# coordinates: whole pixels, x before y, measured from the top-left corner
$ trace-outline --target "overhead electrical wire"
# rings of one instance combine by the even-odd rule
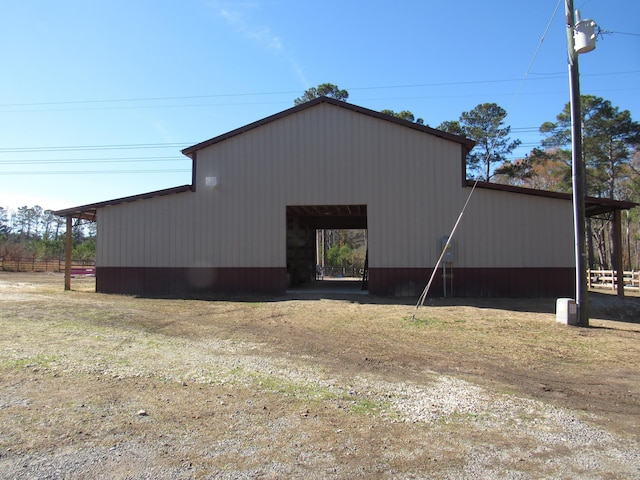
[[[30,109],[30,107],[61,107],[75,105],[90,105],[86,108],[48,109],[46,111],[56,110],[69,111],[97,109],[164,108],[198,107],[215,105],[210,103],[163,105],[107,105],[140,102],[158,102],[222,98],[270,96],[298,93],[297,91],[274,91],[270,92],[249,92],[194,95],[100,99],[12,103],[0,104],[0,113],[17,112],[34,112],[43,110]],[[350,87],[350,91],[379,90],[474,85],[520,82],[511,107],[506,110],[510,111],[518,96],[523,95],[521,91],[526,80],[550,80],[566,77],[566,72],[535,73],[530,71],[548,32],[562,0],[559,0],[541,38],[523,78],[515,79],[495,79],[452,82],[440,82],[376,86]],[[46,152],[68,152],[109,150],[160,149],[172,147],[181,148],[198,142],[144,144],[52,146],[38,147],[10,147],[0,148],[0,155],[9,153]],[[34,165],[82,163],[84,159],[16,160],[0,161],[0,165],[30,164]],[[624,75],[640,73],[640,69],[616,72],[583,74],[584,77],[593,76]],[[127,158],[108,158],[103,159],[85,159],[93,163],[109,163],[128,162]],[[168,161],[174,157],[129,158],[133,161]],[[521,127],[512,130],[523,133],[538,131],[537,127]],[[640,35],[635,33],[618,32],[602,30],[598,33],[611,34]],[[534,146],[538,144],[526,142],[520,146]],[[59,172],[35,172],[39,174],[56,174]],[[22,108],[25,110],[1,110],[7,108]],[[149,173],[146,171],[136,170],[129,173]],[[539,92],[526,95],[548,94],[550,92]],[[3,174],[19,174],[16,172],[7,172]],[[237,103],[237,105],[249,105],[249,103]],[[464,95],[453,95],[450,97],[461,97]],[[621,90],[637,90],[634,88]],[[107,174],[112,171],[102,171]],[[530,78],[535,74],[537,78]]]
[[[280,104],[283,102],[244,102],[242,103],[211,103],[189,104],[165,105],[132,105],[114,106],[92,107],[91,106],[74,108],[47,108],[16,110],[1,110],[0,113],[26,113],[49,112],[73,112],[86,111],[109,110],[153,109],[186,108],[198,108],[216,106],[238,106],[261,105],[269,105]]]
[[[237,97],[248,96],[264,96],[286,94],[288,95],[300,93],[297,91],[284,91],[280,92],[238,93],[197,95],[183,96],[136,97],[130,98],[106,99],[75,100],[63,101],[32,102],[14,103],[8,103],[0,104],[0,108],[11,107],[47,106],[64,105],[93,104],[116,103],[151,101],[184,100]],[[438,86],[479,84],[511,82],[518,81],[518,79],[508,79],[504,80],[490,80],[455,82],[431,83],[421,84],[399,85],[360,87],[350,87],[350,90],[368,90],[381,89],[404,88],[412,88]]]
[[[32,102],[26,103],[14,103],[0,104],[0,107],[35,106],[58,105],[73,104],[96,103],[112,103],[146,101],[186,100],[205,98],[218,98],[225,97],[248,96],[260,96],[286,94],[296,94],[300,92],[270,92],[256,93],[214,94],[179,96],[142,97],[110,99],[71,100],[65,101]]]
[[[180,161],[189,161],[191,160],[185,157],[165,156],[167,157],[117,157],[95,158],[83,158],[71,159],[67,158],[43,159],[5,160],[0,160],[0,165],[44,165],[67,164],[81,163],[90,164],[115,163],[161,162]]]
[[[0,109],[14,108],[11,110],[1,110],[1,113],[51,111],[70,111],[104,109],[157,108],[172,108],[210,106],[217,105],[209,103],[162,105],[128,105],[80,108],[30,109],[28,107],[43,107],[47,106],[58,107],[69,105],[92,105],[116,103],[152,102],[241,97],[253,97],[297,94],[297,91],[280,91],[278,92],[264,92],[230,93],[178,96],[139,97],[125,98],[72,100],[33,102],[5,103],[0,104]],[[461,86],[517,82],[523,82],[522,78],[516,79],[498,79],[424,83],[357,87],[348,87],[350,91],[400,89],[434,87]],[[541,78],[528,78],[528,80],[542,81],[565,77],[567,73],[559,72],[546,74],[536,74]],[[583,74],[584,77],[592,76],[615,75],[640,73],[640,69],[630,71],[589,74]],[[247,105],[256,104],[256,102],[227,104],[224,105]],[[542,43],[542,39],[535,54],[536,55]],[[276,102],[257,102],[261,104]]]
[[[602,30],[598,30],[598,34],[617,34],[633,36],[640,36],[640,33],[621,32],[615,31]]]
[[[93,171],[89,170],[78,171],[74,170],[66,171],[59,171],[55,170],[47,171],[18,171],[0,172],[0,176],[23,175],[31,175],[35,174],[42,175],[94,175],[117,174],[153,174],[176,173],[182,173],[191,172],[191,169],[165,169],[161,170],[157,169],[151,170],[97,170]]]
[[[128,163],[165,162],[190,162],[187,157],[166,156],[154,157],[127,157],[77,158],[35,159],[17,160],[14,155],[22,153],[73,152],[111,150],[160,149],[172,147],[183,147],[197,143],[195,142],[183,142],[179,143],[138,144],[92,145],[80,145],[32,147],[10,147],[0,148],[0,156],[4,154],[10,154],[15,157],[7,160],[0,160],[0,166],[17,165],[25,166],[32,165],[45,165],[49,167],[61,164],[77,164],[94,165],[112,163]],[[95,170],[77,170],[71,171],[39,170],[4,171],[0,171],[0,176],[31,175],[48,176],[66,174],[78,175],[113,174],[153,174],[190,172],[192,169],[160,169],[148,170],[144,169],[118,170],[107,169]]]
[[[182,142],[178,143],[160,143],[138,144],[113,144],[91,145],[52,146],[30,147],[0,147],[0,153],[36,152],[58,152],[62,151],[66,152],[75,151],[113,150],[132,149],[157,149],[170,147],[183,148],[187,146],[196,144],[198,142]]]
[[[524,84],[527,79],[544,41],[545,40],[552,23],[563,0],[558,0],[558,1],[554,10],[541,38],[524,75],[520,82],[519,86],[515,94],[511,104],[507,111],[511,111],[515,102],[519,96],[521,91]]]

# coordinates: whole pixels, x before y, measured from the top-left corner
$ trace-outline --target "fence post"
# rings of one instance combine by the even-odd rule
[[[610,270],[611,280],[611,290],[614,291],[615,291],[615,282],[616,274],[615,270]]]

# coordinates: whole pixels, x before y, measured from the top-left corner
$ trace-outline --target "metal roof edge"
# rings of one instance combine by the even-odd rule
[[[323,103],[327,103],[332,105],[351,110],[358,113],[371,116],[386,121],[390,122],[437,136],[441,138],[459,143],[463,145],[470,150],[476,144],[473,140],[409,121],[329,97],[321,96],[259,120],[181,150],[183,154],[190,157],[192,153],[240,134],[269,123]]]
[[[542,190],[525,187],[493,183],[478,180],[477,187],[487,189],[516,193],[568,200],[572,200],[572,195],[568,193],[557,192],[548,190]],[[616,200],[605,198],[586,196],[585,201],[590,204],[609,207],[613,210],[627,210],[639,206],[640,204],[630,201]],[[467,186],[473,186],[476,182],[475,180],[466,180]]]
[[[59,216],[71,216],[75,218],[81,218],[91,220],[95,220],[95,216],[97,209],[135,201],[185,192],[189,191],[193,191],[192,185],[182,185],[165,189],[114,199],[70,208],[53,211],[53,214]]]

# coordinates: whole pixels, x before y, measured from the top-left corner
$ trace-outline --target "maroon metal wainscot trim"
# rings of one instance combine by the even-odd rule
[[[286,268],[177,268],[155,267],[96,267],[96,291],[102,293],[110,293],[140,295],[176,295],[229,293],[252,293],[276,295],[283,295],[286,290]]]
[[[448,294],[457,297],[548,297],[571,296],[575,288],[574,281],[575,270],[571,268],[453,268],[449,273],[453,275],[452,282],[447,285]],[[369,294],[385,296],[391,295],[408,296],[420,295],[433,271],[429,268],[369,268]],[[439,297],[443,295],[442,275],[437,272],[430,291],[429,297]]]

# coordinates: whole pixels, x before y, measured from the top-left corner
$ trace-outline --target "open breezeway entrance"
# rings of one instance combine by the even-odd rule
[[[367,290],[367,205],[300,205],[302,206],[286,206],[287,237],[287,288],[302,288],[322,284],[326,286],[330,281],[338,281],[347,288]],[[353,248],[353,244],[359,246],[353,256],[356,260],[350,265],[330,265],[330,247],[334,246],[333,253],[341,247]]]

